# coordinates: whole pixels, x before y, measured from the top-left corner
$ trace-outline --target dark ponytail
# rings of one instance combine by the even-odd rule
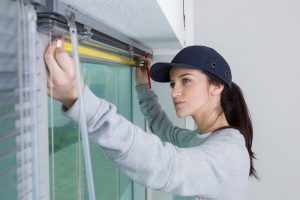
[[[255,158],[254,152],[252,151],[253,129],[251,120],[247,105],[243,96],[242,90],[240,88],[237,84],[233,83],[232,82],[232,87],[230,90],[226,85],[224,88],[221,95],[221,105],[223,109],[226,118],[230,126],[239,130],[242,135],[244,136],[246,144],[246,147],[248,151],[250,159],[250,170],[249,175],[258,178],[256,171],[253,165],[253,161]]]
[[[250,169],[249,176],[253,176],[258,179],[256,171],[253,164],[253,160],[256,159],[253,151],[252,151],[253,129],[251,120],[247,105],[243,96],[242,91],[238,85],[232,82],[232,86],[230,90],[225,84],[223,90],[221,94],[221,105],[225,115],[227,121],[231,127],[237,129],[243,135],[245,139],[246,147],[248,151],[250,159]],[[224,84],[221,80],[213,75],[203,72],[203,73],[207,75],[210,83],[215,84]]]

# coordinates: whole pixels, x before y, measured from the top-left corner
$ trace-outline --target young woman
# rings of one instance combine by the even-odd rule
[[[192,116],[198,128],[192,131],[174,126],[158,104],[156,95],[147,86],[147,76],[145,70],[137,69],[136,88],[141,109],[148,121],[150,129],[155,134],[148,134],[116,113],[115,106],[108,102],[95,96],[86,85],[83,89],[83,94],[85,101],[88,130],[91,138],[96,141],[106,154],[119,168],[124,173],[137,182],[147,187],[171,193],[184,199],[242,200],[249,176],[256,176],[253,164],[254,155],[251,150],[253,133],[251,122],[246,104],[240,89],[236,84],[231,81],[231,72],[229,66],[222,56],[212,49],[204,46],[189,46],[180,51],[170,63],[156,63],[151,68],[151,79],[160,82],[169,82],[172,89],[172,97],[176,112],[179,117]],[[65,114],[78,123],[78,107],[75,77],[75,72],[72,60],[63,48],[56,48],[56,41],[52,41],[45,54],[45,60],[48,68],[52,73],[52,80],[49,73],[48,85],[53,92],[53,98],[61,101],[66,109]]]

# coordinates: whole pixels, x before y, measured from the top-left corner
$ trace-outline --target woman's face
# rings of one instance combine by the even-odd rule
[[[172,93],[171,93],[177,116],[182,117],[199,115],[203,115],[208,112],[211,107],[211,93],[213,89],[213,85],[208,82],[207,76],[200,71],[195,69],[187,68],[172,68],[170,72],[170,85],[172,89]]]

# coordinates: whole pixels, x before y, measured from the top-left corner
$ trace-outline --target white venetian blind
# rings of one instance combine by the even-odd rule
[[[28,40],[31,36],[28,25],[28,16],[23,1],[2,0],[0,8],[0,199],[6,200],[23,199],[34,199],[35,194],[38,194],[38,190],[33,186],[39,176],[32,173],[37,159],[32,159],[33,152],[34,136],[33,134],[36,127],[35,103],[36,93],[32,77],[36,75],[32,73],[32,68],[35,67],[32,62],[35,58],[30,55],[36,55],[29,51],[30,41]]]

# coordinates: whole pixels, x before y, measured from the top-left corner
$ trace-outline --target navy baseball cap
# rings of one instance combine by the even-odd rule
[[[175,67],[182,68],[190,68],[202,70],[218,78],[226,84],[230,89],[232,85],[232,77],[230,67],[226,61],[218,52],[211,48],[205,46],[201,46],[195,45],[197,46],[189,46],[181,50],[173,59],[171,63],[167,63],[163,62],[155,63],[150,69],[150,75],[153,80],[159,82],[170,82],[170,76],[169,71],[170,73],[171,68]]]

